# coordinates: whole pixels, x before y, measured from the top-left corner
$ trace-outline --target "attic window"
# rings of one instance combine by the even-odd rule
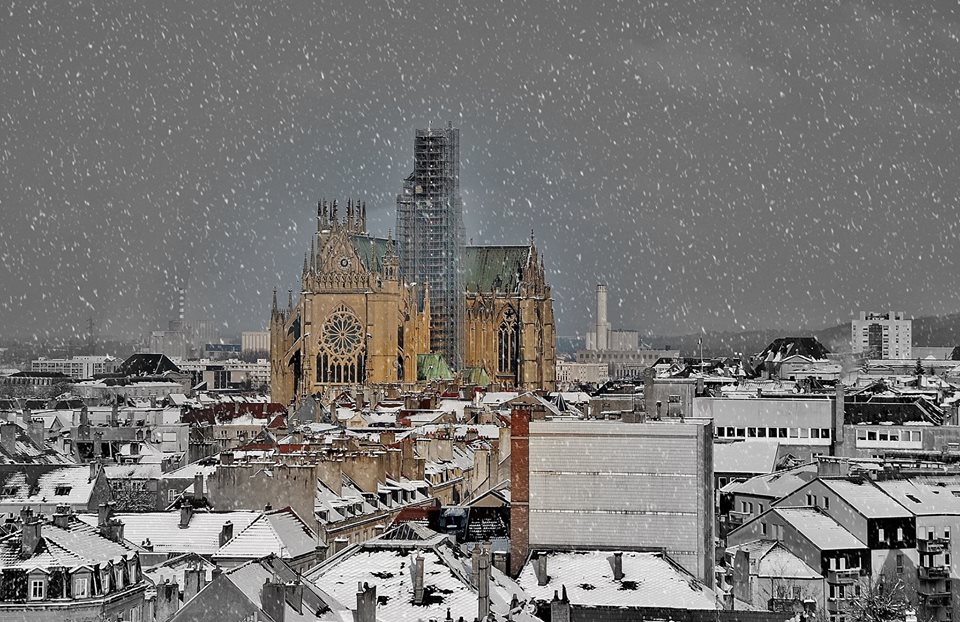
[[[64,485],[59,485],[55,487],[54,492],[55,496],[65,496],[70,494],[72,487]]]
[[[911,494],[907,494],[906,496],[907,498],[915,503],[921,503],[921,501],[915,496]]]

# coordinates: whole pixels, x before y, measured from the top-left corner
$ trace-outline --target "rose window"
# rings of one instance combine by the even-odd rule
[[[334,312],[325,322],[323,328],[323,344],[326,350],[335,356],[342,357],[352,355],[360,349],[363,339],[363,330],[358,318],[346,309],[341,308]]]

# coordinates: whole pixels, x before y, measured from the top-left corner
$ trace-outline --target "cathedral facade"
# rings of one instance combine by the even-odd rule
[[[299,298],[289,297],[286,307],[278,306],[275,293],[270,323],[271,343],[271,388],[273,400],[280,403],[298,402],[303,396],[333,392],[359,385],[395,386],[412,390],[431,381],[417,361],[430,352],[430,290],[403,281],[394,240],[370,236],[366,230],[365,204],[348,202],[345,216],[339,217],[337,203],[319,203],[316,229],[310,251],[305,255]],[[552,297],[539,253],[532,239],[529,244],[509,246],[467,246],[464,258],[464,368],[459,371],[462,382],[502,390],[554,390],[556,353]]]

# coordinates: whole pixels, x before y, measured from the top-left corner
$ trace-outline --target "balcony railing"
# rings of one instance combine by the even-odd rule
[[[832,569],[828,570],[827,581],[829,583],[839,584],[844,583],[853,583],[859,578],[860,572],[860,568],[852,568],[850,569]]]
[[[921,602],[928,607],[947,607],[951,605],[951,600],[952,594],[949,592],[932,592],[918,591],[918,594],[921,598]]]
[[[950,568],[947,566],[940,565],[936,566],[918,567],[918,575],[921,580],[938,580],[948,578],[950,577]]]
[[[936,538],[932,539],[917,539],[917,546],[918,552],[932,554],[942,553],[948,549],[950,541],[949,539],[941,538]]]

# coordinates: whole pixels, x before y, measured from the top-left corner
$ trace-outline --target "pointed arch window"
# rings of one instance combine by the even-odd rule
[[[520,333],[519,318],[512,307],[508,306],[502,315],[498,330],[498,374],[510,374],[516,380],[519,366],[519,355]]]
[[[365,335],[362,324],[357,316],[346,305],[340,305],[327,318],[322,325],[317,358],[317,382],[328,384],[350,384],[365,382]]]

